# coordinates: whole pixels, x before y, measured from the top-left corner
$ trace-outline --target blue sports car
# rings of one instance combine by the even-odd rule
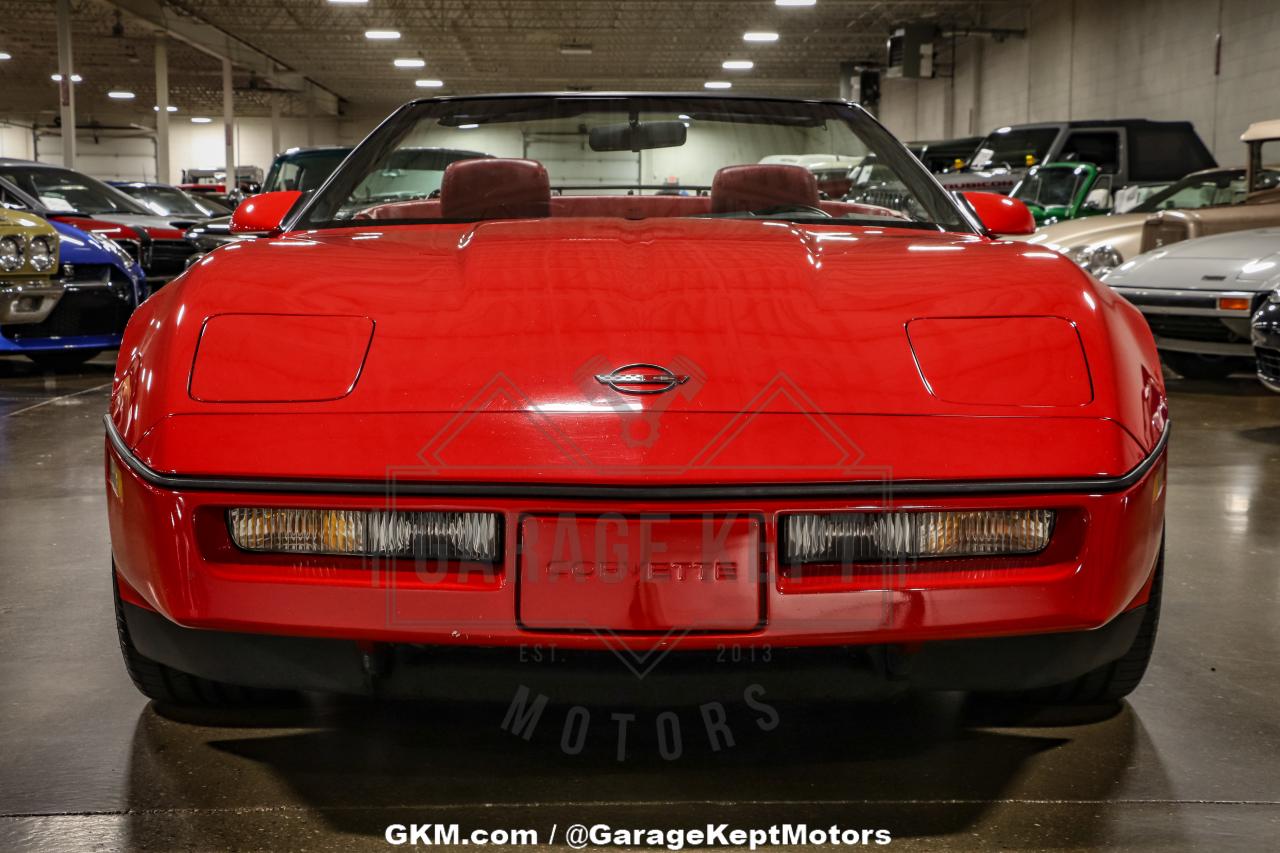
[[[119,346],[126,322],[135,308],[149,295],[143,269],[126,251],[113,241],[56,221],[49,221],[60,235],[60,266],[52,282],[63,290],[53,308],[41,322],[0,326],[0,355],[21,353],[40,365],[56,369],[73,367],[88,360],[103,350]]]

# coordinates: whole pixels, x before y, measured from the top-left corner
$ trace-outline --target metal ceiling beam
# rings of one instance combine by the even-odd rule
[[[333,93],[259,49],[222,29],[191,15],[180,14],[160,0],[104,0],[154,30],[168,35],[218,59],[227,60],[275,87],[307,96],[317,112],[326,115],[339,115],[339,98]]]

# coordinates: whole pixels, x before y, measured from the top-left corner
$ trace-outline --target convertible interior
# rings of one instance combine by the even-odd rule
[[[822,199],[814,174],[801,166],[770,164],[738,165],[721,168],[715,174],[709,195],[656,194],[652,195],[566,195],[553,192],[546,168],[539,162],[526,159],[487,158],[457,161],[447,166],[437,198],[382,203],[355,214],[354,220],[472,220],[557,217],[611,217],[633,219],[718,215],[730,216],[784,210],[839,217],[850,216],[903,219],[904,215],[884,207]]]

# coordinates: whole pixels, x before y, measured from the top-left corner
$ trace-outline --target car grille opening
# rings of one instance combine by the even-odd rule
[[[150,263],[147,269],[148,276],[176,276],[182,273],[186,268],[187,259],[198,251],[196,246],[185,240],[154,240],[151,245],[150,256]]]
[[[120,335],[135,307],[132,285],[117,268],[105,265],[77,264],[66,269],[68,274],[63,279],[68,288],[47,318],[42,323],[7,326],[0,330],[7,339],[15,341],[95,335]],[[79,284],[85,289],[75,289]]]
[[[1217,317],[1207,316],[1152,314],[1144,314],[1153,334],[1159,337],[1203,342],[1226,343],[1247,343],[1248,339],[1235,333]]]
[[[1280,351],[1267,349],[1256,348],[1258,372],[1269,381],[1275,383],[1280,383]]]

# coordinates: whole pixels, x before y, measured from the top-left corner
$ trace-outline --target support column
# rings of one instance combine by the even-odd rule
[[[228,193],[233,192],[238,185],[236,177],[234,101],[233,90],[232,65],[229,59],[223,58],[222,63],[224,145],[224,157],[226,173],[226,188]]]
[[[282,151],[281,136],[281,111],[280,106],[281,96],[277,93],[272,93],[270,103],[271,111],[270,119],[271,137],[271,153],[272,159]]]
[[[63,164],[67,169],[74,169],[76,157],[76,117],[74,91],[70,0],[56,0],[58,61],[61,80],[59,85]]]
[[[315,103],[312,94],[311,83],[306,83],[305,93],[307,108],[307,147],[315,147]]]
[[[172,179],[170,168],[169,99],[167,40],[164,34],[157,34],[155,49],[156,100],[157,111],[156,116],[157,137],[156,142],[156,180],[161,183],[170,183]]]

